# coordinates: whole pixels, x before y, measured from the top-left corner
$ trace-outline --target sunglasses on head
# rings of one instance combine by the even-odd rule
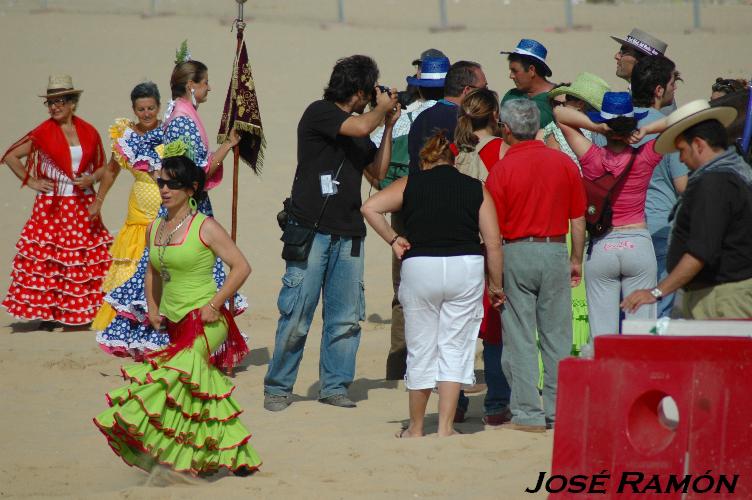
[[[156,180],[157,184],[160,189],[166,186],[169,190],[177,190],[182,189],[185,187],[183,183],[176,179],[163,179],[159,176]]]
[[[739,90],[744,87],[740,85],[735,81],[727,79],[717,79],[715,83],[712,86],[712,91],[717,92],[722,92],[731,93],[737,90]]]
[[[58,105],[63,105],[68,102],[68,101],[67,97],[57,97],[59,98],[49,99],[45,100],[43,103],[45,106],[50,107]]]

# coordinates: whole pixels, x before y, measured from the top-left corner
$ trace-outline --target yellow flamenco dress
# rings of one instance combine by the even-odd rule
[[[109,128],[113,156],[120,168],[131,173],[134,179],[129,198],[126,219],[111,248],[112,264],[103,282],[103,291],[107,293],[120,286],[134,274],[144,251],[147,225],[155,219],[161,204],[160,193],[151,173],[161,165],[160,154],[163,138],[163,129],[159,127],[144,134],[135,133],[133,121],[120,118]],[[100,309],[93,322],[92,329],[99,332],[105,330],[115,317],[117,312],[109,303],[105,302]],[[109,345],[98,336],[98,340],[104,349],[111,352],[123,346]]]

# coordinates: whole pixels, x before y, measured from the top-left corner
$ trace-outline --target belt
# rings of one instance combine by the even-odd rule
[[[560,236],[536,237],[527,237],[512,239],[503,239],[503,244],[507,244],[521,242],[531,242],[554,243],[566,243],[566,235],[562,235]]]

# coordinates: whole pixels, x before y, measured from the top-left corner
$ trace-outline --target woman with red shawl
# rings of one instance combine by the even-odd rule
[[[13,262],[9,291],[2,304],[12,316],[27,320],[42,319],[41,329],[51,330],[59,325],[84,325],[91,322],[103,300],[101,284],[110,264],[108,248],[112,238],[99,218],[90,218],[86,208],[97,198],[92,186],[101,174],[105,156],[100,136],[93,126],[73,114],[82,90],[75,89],[71,77],[67,75],[49,77],[45,103],[51,116],[8,149],[1,159],[23,183],[37,192],[31,216],[22,230]]]

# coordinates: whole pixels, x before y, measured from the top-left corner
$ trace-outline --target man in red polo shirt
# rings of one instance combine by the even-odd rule
[[[502,105],[500,115],[504,140],[511,146],[505,156],[491,170],[487,186],[494,199],[504,246],[504,289],[508,299],[502,310],[503,336],[502,366],[512,390],[510,405],[512,420],[508,427],[529,432],[543,432],[554,425],[558,362],[570,353],[572,341],[571,286],[576,286],[581,280],[585,230],[585,194],[578,168],[566,154],[546,147],[544,143],[534,139],[539,127],[540,114],[535,104],[527,100],[511,100]],[[540,341],[544,371],[543,404],[542,408],[537,387],[539,372],[536,328]],[[572,230],[572,249],[570,258],[565,244],[570,225]]]

